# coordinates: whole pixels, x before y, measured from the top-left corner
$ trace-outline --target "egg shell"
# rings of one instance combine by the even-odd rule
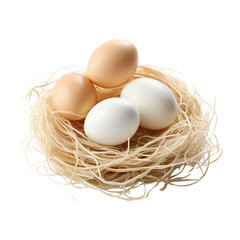
[[[168,87],[159,81],[154,79],[148,78],[138,78],[128,83],[123,89],[121,93],[121,97],[128,100],[138,108],[140,115],[140,126],[149,129],[153,130],[157,130],[165,128],[172,124],[176,117],[177,116],[178,104],[174,94]]]
[[[112,40],[107,42],[106,42],[99,46],[92,54],[89,60],[87,69],[87,73],[92,82],[101,87],[110,88],[119,86],[125,83],[132,77],[136,70],[138,63],[138,53],[136,48],[131,42],[124,40]]]
[[[125,142],[135,134],[139,126],[140,120],[140,116],[138,111],[136,107],[126,100],[119,98],[110,98],[102,101],[95,105],[89,112],[85,119],[84,125],[84,129],[85,133],[89,139],[97,143],[104,145],[117,145],[121,144]]]
[[[52,96],[52,102],[55,110],[60,111],[65,111],[70,113],[64,113],[58,112],[61,116],[69,120],[79,120],[85,117],[90,109],[97,103],[97,98],[96,89],[88,78],[83,75],[79,73],[69,73],[62,76],[56,83],[53,89]],[[81,115],[83,116],[76,116]]]

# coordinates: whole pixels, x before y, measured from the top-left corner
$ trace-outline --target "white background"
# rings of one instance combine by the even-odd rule
[[[159,1],[147,0],[129,1],[83,0],[53,1],[0,0],[0,90],[1,128],[0,201],[0,238],[5,240],[12,239],[113,239],[195,239],[240,239],[239,228],[240,215],[239,180],[239,125],[240,121],[239,106],[239,85],[240,41],[239,28],[240,18],[238,1],[205,0],[199,1]],[[26,94],[34,80],[41,74],[54,71],[59,67],[71,65],[86,66],[89,56],[96,47],[105,41],[116,38],[121,38],[132,41],[138,47],[140,64],[148,63],[179,70],[185,77],[186,81],[194,85],[205,98],[212,103],[215,96],[217,101],[218,123],[216,133],[224,153],[220,160],[211,165],[206,177],[196,185],[185,188],[170,186],[163,193],[156,189],[147,199],[129,202],[109,197],[96,191],[87,189],[77,191],[69,187],[56,184],[47,178],[38,175],[34,169],[29,169],[21,142],[27,130],[28,120],[23,110],[22,97]],[[77,197],[77,202],[72,196]]]

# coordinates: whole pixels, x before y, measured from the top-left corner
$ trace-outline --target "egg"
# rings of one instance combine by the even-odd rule
[[[87,73],[92,82],[97,85],[101,87],[107,88],[111,88],[119,86],[125,83],[132,77],[136,70],[138,63],[138,53],[136,48],[131,42],[124,40],[112,40],[107,42],[106,42],[99,46],[92,54],[89,60],[87,68]]]
[[[104,145],[117,145],[121,144],[125,142],[135,134],[139,126],[140,120],[140,116],[137,108],[125,99],[117,98],[109,98],[102,101],[95,105],[89,112],[85,119],[84,126],[84,130],[87,137],[91,140],[97,143]]]
[[[88,112],[97,102],[97,98],[96,89],[88,78],[83,75],[79,73],[69,73],[62,76],[56,83],[53,89],[52,96],[52,102],[55,110],[60,111],[65,111],[69,113],[58,113],[63,117],[69,120],[79,120],[85,117]],[[83,116],[76,116],[81,115]]]
[[[157,130],[165,128],[172,124],[176,118],[178,109],[178,104],[174,94],[168,87],[159,81],[154,79],[148,78],[138,78],[128,83],[122,90],[121,94],[121,98],[125,99],[129,101],[138,108],[140,115],[140,125],[141,127],[153,130]]]

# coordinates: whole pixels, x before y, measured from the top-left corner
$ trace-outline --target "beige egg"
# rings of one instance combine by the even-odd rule
[[[52,98],[52,102],[55,110],[60,111],[65,111],[70,113],[58,113],[63,117],[69,120],[79,120],[85,117],[89,111],[97,102],[97,96],[95,88],[89,79],[83,75],[79,73],[70,73],[62,76],[56,83],[53,89]],[[77,115],[84,115],[82,116],[75,116]]]
[[[101,45],[94,51],[89,60],[87,69],[87,73],[92,82],[101,87],[110,88],[116,87],[121,85],[125,83],[132,77],[136,70],[138,63],[138,53],[136,48],[131,42],[124,40],[113,40],[106,42]]]

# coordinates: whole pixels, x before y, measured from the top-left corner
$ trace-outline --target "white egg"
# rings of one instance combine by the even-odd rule
[[[85,133],[89,139],[97,143],[105,145],[117,145],[121,144],[125,142],[135,134],[139,126],[140,120],[140,114],[135,106],[125,99],[119,98],[110,98],[102,101],[95,105],[89,112],[86,117],[84,124],[84,129]]]
[[[156,130],[165,128],[172,124],[175,119],[177,115],[178,104],[176,99],[172,91],[165,85],[159,81],[154,79],[148,78],[138,78],[128,83],[123,89],[121,93],[121,97],[128,100],[138,108],[140,115],[140,126],[149,129]]]

